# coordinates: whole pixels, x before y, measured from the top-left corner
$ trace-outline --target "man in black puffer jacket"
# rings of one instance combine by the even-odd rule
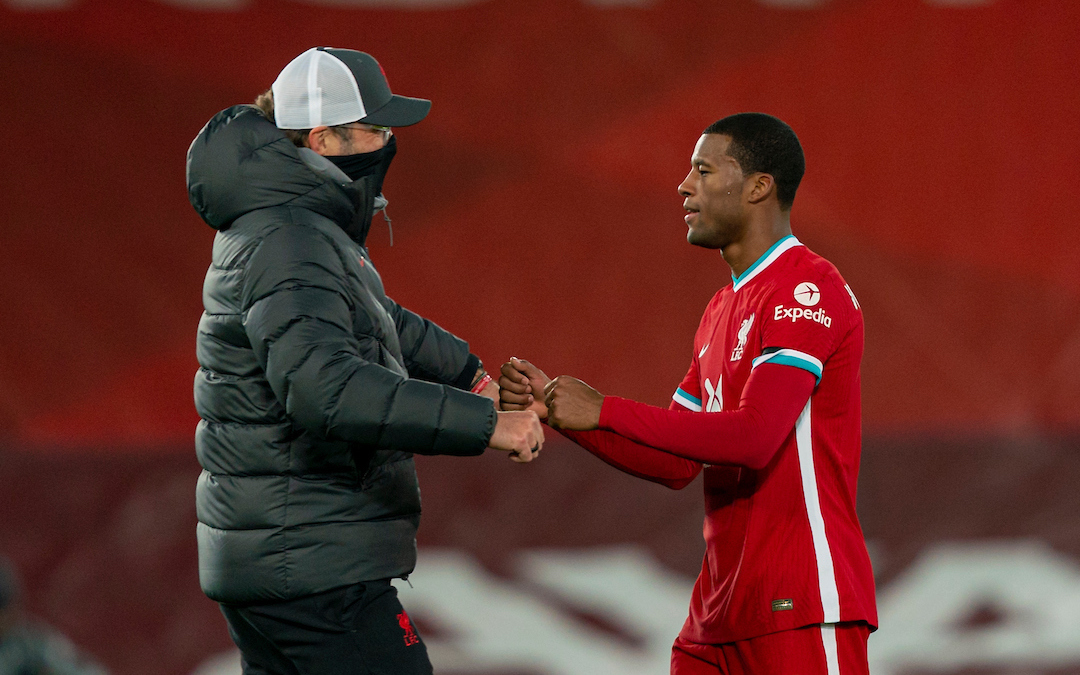
[[[294,58],[255,106],[233,106],[212,118],[192,143],[187,160],[188,197],[198,213],[217,233],[203,291],[205,311],[198,330],[195,400],[201,420],[196,433],[196,450],[203,469],[196,491],[200,577],[203,592],[220,603],[248,673],[431,673],[426,651],[388,581],[413,571],[421,503],[412,454],[478,455],[488,446],[509,452],[516,461],[530,461],[539,450],[544,435],[534,412],[496,412],[497,389],[465,342],[388,299],[364,244],[374,211],[386,207],[380,188],[397,145],[390,127],[414,125],[426,116],[431,102],[392,95],[376,60],[360,51],[318,48]]]

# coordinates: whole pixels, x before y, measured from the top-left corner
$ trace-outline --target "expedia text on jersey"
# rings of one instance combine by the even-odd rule
[[[799,319],[808,319],[816,322],[828,328],[831,327],[832,320],[821,307],[815,311],[808,309],[799,307],[793,308],[788,308],[778,304],[774,309],[774,320],[780,320],[789,318],[793,323]]]

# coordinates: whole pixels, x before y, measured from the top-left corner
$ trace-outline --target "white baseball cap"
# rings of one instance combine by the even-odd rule
[[[381,66],[371,55],[354,50],[319,47],[307,50],[286,65],[272,85],[276,126],[282,129],[310,129],[320,126],[333,126],[356,122],[389,127],[401,127],[419,123],[428,113],[432,104],[429,100],[392,95]]]

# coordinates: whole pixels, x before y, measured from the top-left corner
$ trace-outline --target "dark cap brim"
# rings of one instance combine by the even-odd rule
[[[424,119],[430,111],[431,105],[430,100],[394,95],[384,106],[370,113],[358,121],[368,124],[393,127],[403,127],[415,124]]]

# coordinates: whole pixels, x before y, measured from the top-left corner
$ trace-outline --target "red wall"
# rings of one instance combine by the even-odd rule
[[[990,0],[950,8],[941,0],[824,0],[811,9],[785,9],[750,0],[661,0],[638,7],[601,7],[582,0],[488,0],[440,10],[347,9],[333,2],[248,1],[228,10],[190,9],[180,0],[73,0],[67,8],[23,10],[0,0],[0,126],[6,133],[0,205],[0,347],[0,551],[14,559],[26,577],[32,609],[100,657],[115,673],[184,673],[229,644],[221,617],[196,585],[192,454],[194,341],[213,232],[190,210],[184,188],[184,154],[201,125],[222,107],[253,100],[292,56],[315,44],[365,49],[378,56],[398,93],[432,98],[433,112],[421,125],[398,131],[401,148],[387,182],[396,245],[378,223],[370,241],[374,258],[393,297],[469,339],[489,365],[516,353],[550,372],[576,374],[606,392],[664,404],[685,370],[699,313],[729,274],[719,255],[687,246],[677,188],[700,130],[721,116],[744,110],[770,111],[794,125],[808,154],[808,169],[792,218],[797,236],[837,263],[861,301],[868,326],[863,386],[866,429],[859,507],[884,587],[938,541],[1032,538],[1076,560],[1077,432],[1080,428],[1080,230],[1071,222],[1080,170],[1079,4],[1069,0]],[[520,468],[495,457],[419,460],[426,506],[420,544],[465,550],[498,572],[522,549],[637,543],[670,569],[691,577],[700,561],[700,499],[696,487],[674,494],[614,472],[568,443],[555,441],[539,464]]]
[[[7,91],[0,115],[10,141],[0,160],[5,186],[0,252],[7,278],[0,296],[10,318],[0,328],[0,422],[22,444],[71,447],[170,444],[189,440],[196,419],[190,399],[194,335],[212,233],[189,208],[182,180],[185,148],[204,121],[220,108],[252,99],[290,58],[313,43],[367,49],[381,59],[396,91],[434,99],[433,113],[421,125],[399,131],[401,150],[386,187],[397,229],[393,249],[379,226],[372,237],[373,254],[395,299],[463,334],[489,363],[513,354],[531,358],[553,373],[575,373],[603,390],[662,403],[684,372],[699,311],[729,274],[717,255],[687,246],[676,189],[700,129],[731,111],[764,110],[788,120],[802,137],[810,165],[792,217],[796,234],[837,263],[863,302],[868,329],[864,384],[866,427],[881,430],[1076,427],[1080,417],[1080,232],[1071,222],[1080,146],[1077,118],[1080,7],[1074,2],[1002,0],[956,9],[918,0],[835,0],[809,10],[769,8],[748,0],[658,2],[643,8],[601,8],[576,0],[534,3],[497,0],[437,11],[355,10],[260,0],[231,11],[199,11],[141,0],[85,0],[63,10],[0,10],[0,57]]]

